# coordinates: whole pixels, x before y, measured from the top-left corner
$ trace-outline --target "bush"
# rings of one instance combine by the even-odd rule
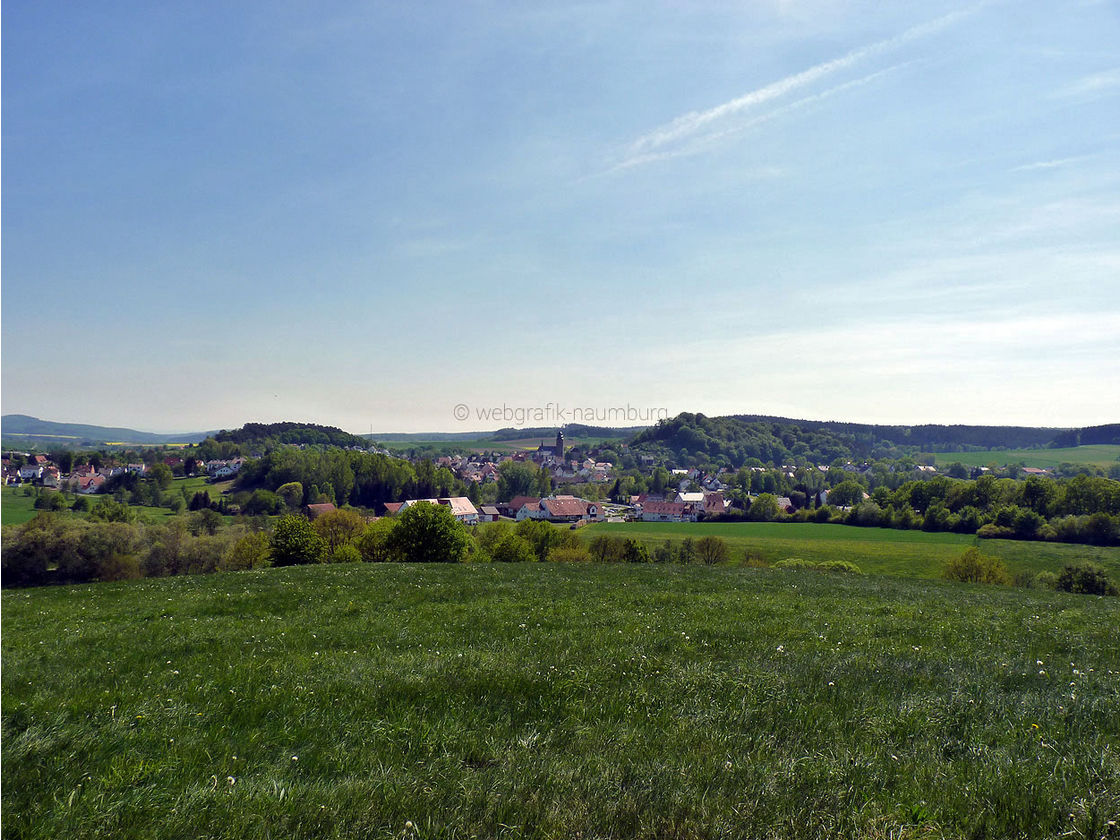
[[[724,540],[715,536],[705,536],[696,541],[696,555],[704,565],[713,565],[719,563],[726,563],[730,558],[730,552]]]
[[[1048,589],[1057,589],[1058,575],[1052,572],[1046,571],[1037,573],[1031,583],[1031,588]]]
[[[744,553],[743,565],[747,567],[756,568],[769,568],[771,564],[766,560],[757,552],[748,548]]]
[[[490,556],[494,562],[535,562],[538,558],[532,546],[524,537],[511,533],[506,535],[495,545],[490,550]]]
[[[318,563],[325,559],[326,545],[322,538],[316,533],[307,519],[301,516],[289,514],[281,517],[277,522],[271,538],[271,552],[274,565],[279,566]]]
[[[395,559],[390,548],[390,536],[396,525],[396,520],[389,518],[381,518],[369,524],[355,542],[363,562],[389,562]]]
[[[394,555],[404,562],[463,562],[467,557],[471,539],[464,526],[454,516],[446,506],[421,502],[407,508],[397,517],[396,524],[388,536],[386,547]]]
[[[358,548],[351,543],[347,543],[338,547],[329,556],[329,562],[334,563],[357,563],[362,561],[362,556]]]
[[[806,569],[818,571],[862,574],[861,569],[852,562],[840,560],[806,560],[799,558],[788,558],[774,564],[774,568],[787,569]]]
[[[244,535],[233,544],[223,558],[219,561],[218,569],[222,571],[244,570],[258,568],[269,565],[270,560],[271,546],[268,534],[262,531],[258,531]]]
[[[970,547],[960,556],[950,561],[946,566],[943,573],[943,578],[956,581],[1003,585],[1010,585],[1013,581],[1002,561],[998,558],[982,554],[977,547]]]
[[[550,550],[548,557],[549,562],[587,562],[591,560],[591,555],[587,548],[582,545],[578,547],[555,547]]]
[[[1109,578],[1106,571],[1094,563],[1085,563],[1065,566],[1057,577],[1055,588],[1062,591],[1078,594],[1085,594],[1115,596],[1120,593],[1117,587]]]
[[[137,579],[143,576],[139,559],[134,555],[117,553],[113,553],[99,559],[97,565],[97,576],[100,581],[115,581]]]
[[[623,558],[626,562],[635,563],[650,563],[652,560],[648,551],[641,543],[632,538],[627,538],[624,543],[623,550]]]

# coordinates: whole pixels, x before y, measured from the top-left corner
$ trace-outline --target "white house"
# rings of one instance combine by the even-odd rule
[[[641,520],[649,522],[684,522],[688,521],[695,522],[697,518],[697,510],[695,505],[678,502],[648,501],[642,504]]]
[[[479,512],[467,497],[448,497],[444,498],[416,499],[404,501],[400,507],[402,511],[420,502],[424,502],[435,505],[440,505],[448,507],[457,520],[467,525],[476,525],[479,521]]]

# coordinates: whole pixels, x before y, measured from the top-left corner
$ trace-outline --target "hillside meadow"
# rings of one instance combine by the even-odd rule
[[[979,540],[973,535],[812,523],[749,523],[600,523],[581,528],[580,533],[586,541],[599,534],[634,538],[651,550],[667,541],[677,544],[687,538],[718,536],[729,545],[732,564],[744,564],[749,558],[771,564],[789,558],[817,561],[841,560],[854,563],[865,573],[924,578],[940,578],[946,563],[975,544],[985,553],[999,557],[1012,574],[1047,571],[1057,572],[1067,563],[1093,562],[1105,567],[1114,578],[1120,579],[1120,548],[1034,541],[1000,540]]]
[[[987,466],[993,463],[1000,466],[1015,464],[1043,469],[1052,469],[1066,463],[1096,467],[1106,469],[1120,461],[1120,445],[1099,444],[1059,448],[1013,449],[980,450],[967,452],[933,452],[937,466],[944,467],[956,462],[969,467]]]
[[[378,838],[1113,837],[1120,812],[1120,660],[1118,599],[895,578],[730,567],[525,564],[447,565],[349,564],[3,592],[3,834],[9,838],[348,837]]]

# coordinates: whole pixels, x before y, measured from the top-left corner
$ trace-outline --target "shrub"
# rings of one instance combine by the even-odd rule
[[[366,522],[358,512],[348,507],[327,512],[316,517],[312,523],[313,528],[326,544],[330,555],[336,554],[339,549],[357,539],[364,531],[366,527]]]
[[[1052,572],[1046,571],[1037,573],[1031,583],[1031,588],[1057,589],[1058,575]]]
[[[446,506],[421,502],[407,508],[397,517],[396,524],[388,536],[386,546],[393,555],[406,562],[463,562],[467,557],[470,545],[470,537],[465,528],[454,516]]]
[[[647,549],[639,542],[632,538],[627,538],[624,543],[624,561],[632,563],[651,563],[651,558]]]
[[[277,522],[271,538],[271,551],[274,565],[283,566],[323,562],[326,552],[326,545],[322,539],[315,531],[308,520],[302,516],[289,514],[281,517]]]
[[[495,562],[532,562],[538,559],[532,545],[524,538],[516,534],[510,533],[505,536],[495,545],[490,550],[491,559]]]
[[[233,544],[218,564],[218,569],[223,571],[244,570],[263,567],[269,565],[270,552],[271,548],[268,534],[262,531],[245,534]]]
[[[143,576],[139,559],[135,555],[118,553],[114,552],[99,559],[97,565],[97,578],[102,581],[115,581],[137,579]]]
[[[586,562],[591,560],[591,555],[587,548],[582,545],[578,547],[555,547],[549,551],[548,560],[551,562]]]
[[[1013,581],[1002,561],[998,558],[982,554],[977,547],[970,547],[960,556],[948,562],[942,576],[948,580],[1003,585],[1010,585]]]
[[[390,548],[390,536],[396,525],[396,520],[389,518],[381,518],[369,524],[355,542],[363,562],[389,562],[395,559]]]
[[[334,563],[357,563],[362,561],[362,556],[358,548],[349,542],[340,546],[329,555],[329,562]]]
[[[769,568],[771,564],[755,551],[747,548],[744,555],[743,565],[754,568]]]
[[[840,560],[806,560],[799,558],[788,558],[774,564],[774,568],[789,569],[806,569],[818,571],[862,574],[861,569],[852,562]]]
[[[1116,596],[1120,593],[1116,585],[1111,581],[1103,568],[1095,564],[1086,562],[1079,564],[1065,566],[1057,577],[1055,588],[1061,591],[1079,594],[1086,594]]]
[[[727,562],[730,558],[730,552],[724,540],[715,536],[705,536],[696,541],[696,555],[704,565],[711,565]]]

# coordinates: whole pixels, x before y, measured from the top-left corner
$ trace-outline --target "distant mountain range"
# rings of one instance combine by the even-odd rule
[[[17,439],[28,439],[45,447],[53,445],[63,446],[90,445],[110,443],[125,443],[149,445],[157,445],[175,443],[198,443],[216,431],[173,434],[158,434],[126,428],[48,421],[22,414],[9,414],[0,417],[0,434],[5,442]]]

